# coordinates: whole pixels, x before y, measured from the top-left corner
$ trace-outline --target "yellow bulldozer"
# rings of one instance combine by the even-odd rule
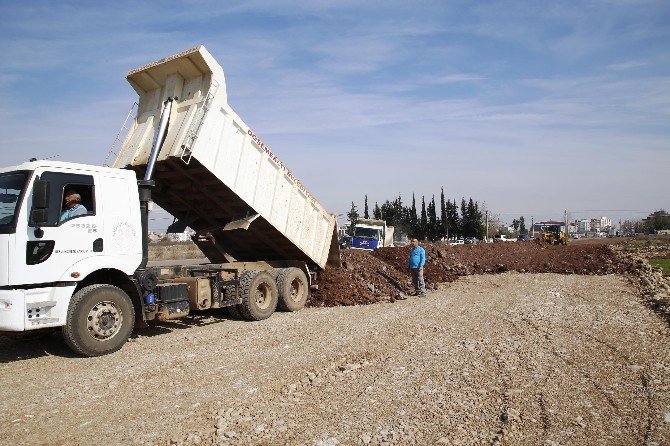
[[[557,244],[567,245],[568,241],[568,237],[566,233],[562,231],[560,226],[556,225],[557,226],[549,226],[544,229],[541,235],[541,240],[552,245],[559,245]]]

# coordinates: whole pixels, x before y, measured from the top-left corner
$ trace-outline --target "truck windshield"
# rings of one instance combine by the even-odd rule
[[[377,229],[369,228],[356,227],[355,230],[355,236],[358,237],[366,237],[368,238],[379,239],[379,232],[381,232]]]
[[[15,172],[9,172],[0,174],[0,233],[14,233],[16,226],[16,219],[19,209],[20,198],[29,176],[29,172],[20,171]]]

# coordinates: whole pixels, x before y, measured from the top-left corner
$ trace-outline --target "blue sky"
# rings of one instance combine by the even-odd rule
[[[13,2],[0,0],[0,159],[5,167],[35,157],[101,164],[136,95],[124,78],[128,70],[203,43],[225,69],[230,106],[262,137],[331,213],[347,213],[353,200],[361,211],[365,193],[371,206],[401,194],[408,203],[413,192],[428,199],[443,187],[448,199],[474,198],[507,223],[523,214],[527,221],[562,217],[564,209],[573,217],[641,218],[653,210],[670,207],[670,1],[412,1],[207,1],[137,2],[35,1]]]

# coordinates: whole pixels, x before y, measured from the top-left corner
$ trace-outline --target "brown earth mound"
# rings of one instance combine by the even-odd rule
[[[630,267],[618,262],[616,254],[608,242],[594,243],[572,243],[566,246],[553,246],[535,241],[454,246],[443,243],[425,244],[427,261],[425,269],[426,284],[428,289],[435,289],[439,283],[451,282],[461,276],[512,271],[535,273],[552,273],[597,275],[626,272]],[[318,289],[312,293],[308,306],[332,306],[368,304],[378,302],[391,302],[400,297],[404,297],[412,291],[411,277],[406,267],[409,248],[382,248],[373,252],[342,250],[343,267],[329,269],[321,273],[316,282]]]

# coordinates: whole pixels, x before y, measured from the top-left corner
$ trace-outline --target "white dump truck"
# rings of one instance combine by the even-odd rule
[[[388,226],[384,220],[357,218],[354,228],[354,233],[351,244],[351,249],[374,250],[381,247],[393,247],[394,226]]]
[[[293,312],[303,307],[309,295],[311,282],[317,271],[340,263],[335,217],[327,212],[269,147],[228,105],[223,70],[202,45],[129,72],[126,78],[139,95],[137,114],[111,167],[33,160],[14,167],[0,169],[0,332],[22,332],[62,327],[65,340],[74,351],[87,356],[105,355],[121,348],[135,327],[147,326],[147,321],[186,317],[190,311],[227,307],[231,315],[252,320],[266,319],[278,308]],[[148,267],[148,215],[152,200],[175,217],[174,229],[190,227],[197,232],[193,239],[209,260],[208,264]]]

